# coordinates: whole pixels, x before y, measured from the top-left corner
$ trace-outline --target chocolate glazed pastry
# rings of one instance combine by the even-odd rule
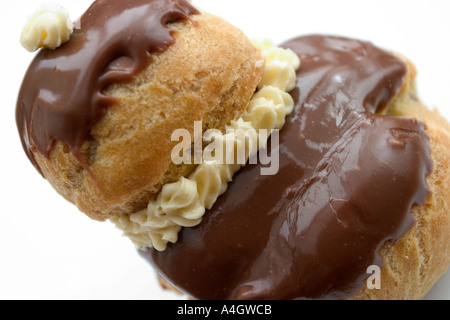
[[[368,267],[372,265],[384,265],[378,251],[386,242],[399,240],[415,223],[410,210],[417,204],[423,204],[431,194],[425,180],[432,170],[429,141],[425,125],[418,120],[382,114],[400,90],[408,68],[402,60],[368,43],[344,38],[323,36],[306,36],[287,42],[284,46],[293,50],[301,57],[302,65],[298,73],[297,87],[292,93],[296,103],[295,111],[288,119],[280,135],[279,149],[271,151],[280,153],[280,171],[274,176],[260,176],[260,165],[248,165],[237,174],[228,190],[205,215],[203,222],[195,228],[184,228],[176,245],[170,245],[165,252],[150,250],[141,254],[151,262],[165,279],[191,297],[197,299],[332,299],[351,298],[363,289]]]
[[[81,145],[88,135],[92,126],[100,120],[105,113],[106,108],[117,103],[117,99],[103,94],[104,89],[114,83],[131,82],[135,76],[151,63],[151,53],[162,53],[174,42],[173,31],[167,24],[183,20],[190,20],[189,15],[199,13],[189,2],[176,2],[139,0],[137,1],[109,1],[108,6],[102,1],[95,1],[87,14],[83,16],[76,27],[69,43],[57,50],[41,50],[29,69],[19,96],[17,111],[17,122],[23,145],[28,157],[40,172],[40,169],[34,158],[33,152],[37,152],[48,157],[55,141],[63,142],[83,165],[84,169],[90,170],[81,155]],[[45,131],[41,128],[45,123]],[[36,128],[36,124],[42,125]]]
[[[261,78],[263,57],[242,31],[216,16],[198,10],[187,0],[96,0],[76,22],[70,40],[55,50],[44,48],[37,53],[24,78],[17,102],[16,121],[25,152],[44,178],[64,197],[92,219],[103,221],[113,217],[130,215],[146,208],[150,200],[157,196],[163,185],[172,183],[189,174],[195,168],[189,164],[176,165],[171,158],[171,152],[178,143],[170,139],[175,129],[184,128],[194,135],[194,121],[202,121],[204,131],[211,129],[223,130],[235,118],[243,114]]]

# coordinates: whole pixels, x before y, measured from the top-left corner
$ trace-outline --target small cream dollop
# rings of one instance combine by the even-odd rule
[[[262,89],[263,87],[268,85],[276,87],[282,91],[288,92],[294,88],[296,81],[296,70],[299,69],[301,63],[299,57],[290,49],[282,49],[273,45],[270,41],[264,41],[259,43],[254,43],[254,45],[260,48],[265,53],[266,59],[266,66],[263,73],[262,80],[259,84],[258,89]]]
[[[44,48],[55,49],[69,40],[71,35],[73,32],[73,24],[66,10],[61,6],[57,4],[48,4],[40,7],[36,11],[29,19],[22,31],[20,41],[24,48],[31,52],[38,50],[40,48]]]

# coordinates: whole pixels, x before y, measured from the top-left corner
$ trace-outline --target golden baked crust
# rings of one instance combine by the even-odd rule
[[[163,184],[173,182],[193,170],[193,165],[175,166],[171,160],[171,151],[178,142],[171,142],[172,132],[177,129],[188,129],[194,137],[194,121],[203,121],[203,130],[213,128],[223,130],[230,121],[242,115],[261,78],[262,65],[256,63],[264,58],[242,32],[220,18],[206,13],[193,16],[194,23],[186,21],[171,25],[176,31],[174,44],[164,53],[153,55],[153,62],[130,84],[113,85],[106,90],[107,94],[118,98],[118,103],[108,109],[104,117],[91,129],[91,138],[82,145],[82,152],[89,171],[74,157],[62,143],[56,143],[47,159],[38,153],[34,154],[44,176],[60,194],[93,219],[104,220],[113,215],[130,214],[145,208],[151,198],[157,194]]]
[[[428,185],[432,192],[432,196],[423,205],[413,207],[412,211],[416,222],[414,227],[396,243],[388,243],[381,248],[380,253],[385,263],[381,270],[381,290],[371,290],[366,288],[352,299],[393,300],[414,300],[423,299],[433,286],[446,271],[450,263],[450,125],[437,111],[428,109],[418,98],[415,80],[417,72],[413,64],[405,58],[401,57],[408,64],[408,72],[404,85],[399,94],[389,107],[387,113],[417,119],[427,124],[427,132],[430,137],[431,157],[433,161],[433,172],[427,179]]]

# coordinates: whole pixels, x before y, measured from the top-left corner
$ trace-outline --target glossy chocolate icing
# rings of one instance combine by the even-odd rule
[[[183,228],[177,244],[171,244],[164,253],[152,249],[140,253],[153,264],[164,278],[191,297],[197,299],[335,299],[351,297],[363,288],[368,266],[384,264],[378,254],[379,248],[387,241],[396,241],[413,226],[412,205],[424,203],[430,194],[425,179],[432,169],[429,144],[425,125],[417,120],[377,114],[385,109],[401,88],[408,68],[401,60],[369,43],[345,38],[313,35],[297,38],[283,45],[300,55],[302,65],[298,73],[297,87],[292,93],[297,104],[281,132],[279,148],[271,151],[280,153],[280,170],[276,176],[260,176],[260,165],[248,165],[236,174],[227,191],[205,215],[203,222],[195,228]]]
[[[39,169],[32,152],[38,152],[47,158],[56,140],[66,144],[78,160],[84,164],[80,151],[82,143],[89,138],[90,129],[99,121],[109,106],[115,103],[115,99],[104,94],[103,90],[111,84],[130,82],[141,71],[151,63],[151,54],[163,52],[174,42],[173,33],[168,24],[188,19],[190,15],[200,13],[186,0],[96,0],[75,25],[70,41],[55,50],[43,49],[38,53],[25,75],[18,99],[16,111],[16,119],[23,146],[30,160]]]

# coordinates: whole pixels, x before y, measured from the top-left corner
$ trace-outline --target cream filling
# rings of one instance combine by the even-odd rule
[[[230,161],[218,161],[212,158],[206,158],[190,176],[180,178],[177,182],[164,185],[156,199],[150,202],[147,208],[128,216],[116,216],[110,219],[138,248],[143,249],[152,247],[159,251],[164,251],[169,243],[176,243],[178,239],[178,234],[183,227],[193,227],[199,225],[207,209],[211,209],[218,197],[225,193],[235,173],[243,166],[241,161],[231,161],[236,164],[228,164]],[[293,112],[294,102],[289,93],[295,86],[296,80],[296,71],[300,66],[300,61],[298,57],[293,51],[275,47],[270,42],[254,43],[263,53],[265,57],[265,68],[257,91],[252,98],[243,116],[237,120],[233,121],[227,129],[227,133],[214,135],[214,143],[216,147],[222,146],[225,151],[223,155],[224,159],[234,158],[238,150],[245,150],[245,163],[265,145],[269,136],[273,130],[280,130],[284,125],[286,116]],[[264,64],[264,60],[257,63]],[[235,148],[225,147],[231,145]]]

